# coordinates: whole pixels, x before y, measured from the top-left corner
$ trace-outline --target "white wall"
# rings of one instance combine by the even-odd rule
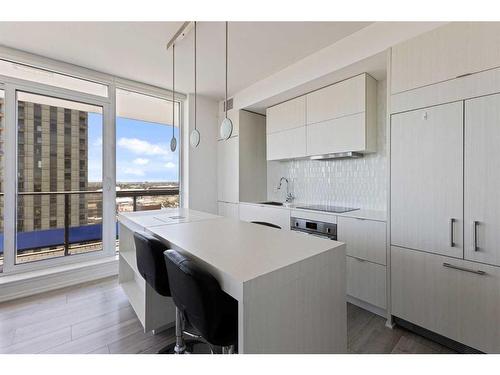
[[[322,82],[314,88],[318,88],[353,75],[352,72],[343,78],[339,77],[332,81],[327,81],[325,77],[360,61],[386,51],[389,48],[411,38],[446,24],[446,22],[376,22],[346,37],[327,47],[318,51],[255,83],[233,95],[234,109],[249,109],[256,110],[255,105],[275,97],[279,99],[267,103],[269,106],[311,90],[310,83],[315,81]]]
[[[287,177],[290,182],[290,190],[295,197],[295,203],[317,204],[332,204],[369,209],[385,210],[387,202],[387,163],[386,140],[386,80],[377,82],[377,152],[358,159],[326,160],[298,160],[281,162],[277,161],[268,162],[267,180],[268,184],[268,200],[274,200],[283,201],[285,197],[285,189],[276,192],[276,187],[281,176]]]
[[[189,136],[194,127],[194,95],[189,94],[185,102],[184,112],[186,117],[185,122],[186,126],[183,127],[183,158],[182,162],[183,180],[183,202],[184,206],[197,210],[217,214],[217,193],[216,160],[218,121],[218,105],[217,101],[204,97],[198,95],[197,102],[197,128],[201,134],[199,147],[193,148],[189,143]]]

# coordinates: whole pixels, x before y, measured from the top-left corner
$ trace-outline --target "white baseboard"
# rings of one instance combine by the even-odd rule
[[[354,297],[347,295],[346,298],[347,302],[357,306],[363,309],[385,318],[387,318],[387,314],[386,310],[366,302],[358,299]]]
[[[100,279],[118,274],[118,257],[114,256],[90,261],[53,267],[48,268],[42,272],[39,270],[20,274],[10,275],[0,277],[0,302],[21,298],[69,286]]]

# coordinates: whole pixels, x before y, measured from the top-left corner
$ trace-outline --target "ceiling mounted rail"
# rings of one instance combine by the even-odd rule
[[[194,26],[194,21],[187,21],[182,24],[182,25],[170,40],[167,44],[167,50],[171,48],[174,44],[182,40],[191,30]]]

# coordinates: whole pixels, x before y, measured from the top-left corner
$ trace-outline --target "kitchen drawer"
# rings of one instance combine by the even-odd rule
[[[346,254],[355,257],[383,265],[386,265],[386,223],[383,222],[339,216],[337,219],[337,236],[339,241],[346,243]]]
[[[240,204],[239,216],[240,220],[249,222],[253,221],[257,221],[266,222],[280,226],[283,230],[290,230],[290,211],[287,209],[264,206],[244,204]]]
[[[391,291],[392,314],[427,329],[479,350],[490,353],[500,353],[500,268],[438,255],[401,248],[393,246],[391,250]],[[446,265],[463,268],[464,270],[447,267]],[[483,272],[483,274],[465,271],[466,270]]]
[[[386,309],[386,267],[378,264],[349,256],[346,257],[347,263],[346,279],[347,285],[347,294],[358,299],[369,303],[382,309]]]

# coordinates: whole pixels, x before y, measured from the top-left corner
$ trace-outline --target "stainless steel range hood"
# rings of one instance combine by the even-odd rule
[[[310,157],[311,160],[323,160],[340,159],[344,159],[359,158],[363,157],[363,153],[353,152],[343,152],[341,153],[336,153],[319,155],[315,155]]]

